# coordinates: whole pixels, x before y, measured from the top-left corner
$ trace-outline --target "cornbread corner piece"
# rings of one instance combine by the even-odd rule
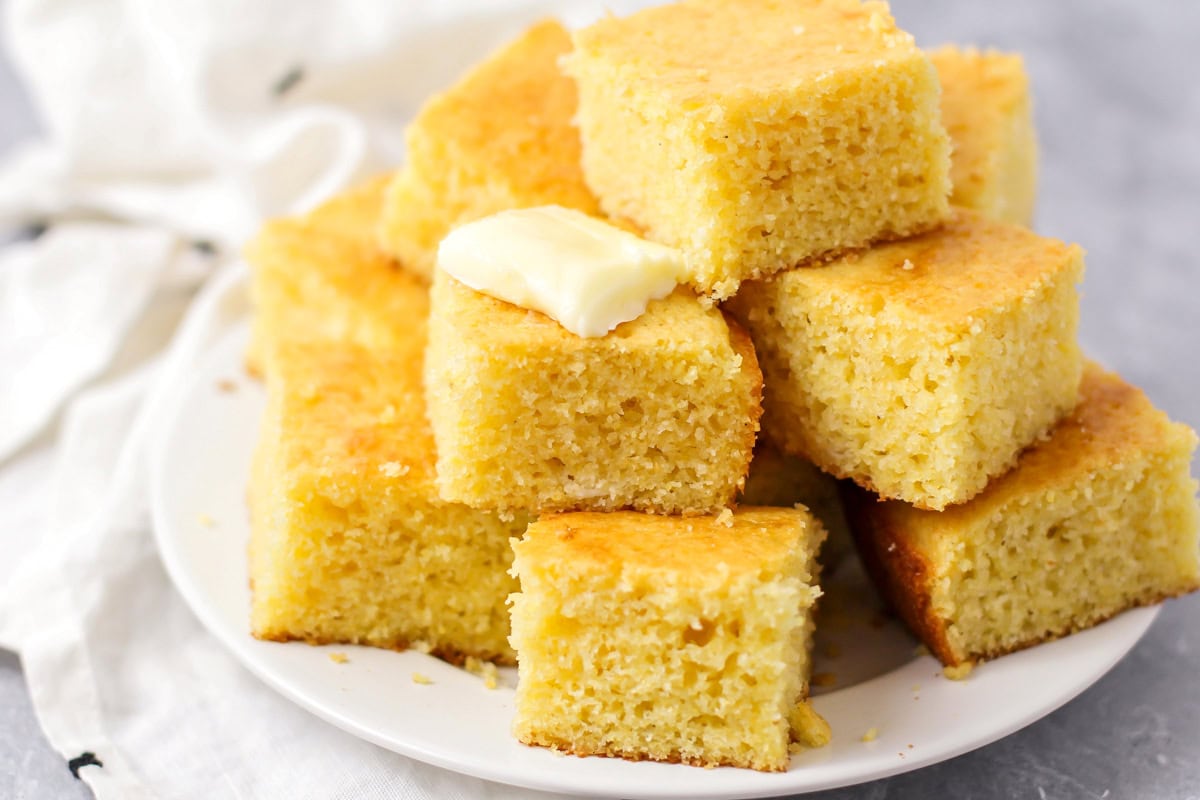
[[[759,442],[756,446],[739,502],[746,505],[790,508],[800,504],[816,517],[828,534],[819,554],[822,570],[827,574],[853,552],[854,546],[844,513],[836,479],[822,472],[812,463],[804,459],[782,453],[767,442]]]
[[[439,242],[454,226],[507,209],[559,204],[595,215],[599,206],[581,176],[579,133],[572,123],[578,101],[574,82],[560,71],[557,60],[572,49],[569,35],[559,23],[549,20],[539,23],[470,72],[459,83],[429,101],[407,130],[407,165],[390,185],[378,234],[384,250],[396,256],[405,267],[430,281]]]
[[[268,400],[249,491],[252,525],[250,558],[253,593],[251,619],[253,635],[261,639],[364,644],[401,649],[418,645],[454,663],[470,656],[512,664],[505,599],[518,586],[507,571],[511,563],[510,537],[520,536],[527,520],[519,515],[507,522],[498,515],[439,500],[434,482],[434,445],[423,411],[420,350],[369,350],[347,343],[300,343],[283,341],[268,360]]]
[[[855,487],[848,491],[848,509],[863,559],[875,581],[907,623],[946,666],[956,666],[993,657],[1090,627],[1131,607],[1150,604],[1200,588],[1200,544],[1195,482],[1188,473],[1196,435],[1154,408],[1142,392],[1090,363],[1083,379],[1080,404],[1045,440],[1024,453],[1015,469],[994,482],[975,500],[939,513],[919,510],[895,501],[883,502]]]
[[[809,259],[931,229],[948,215],[950,145],[940,121],[938,78],[929,60],[895,24],[885,3],[860,3],[856,0],[804,0],[787,3],[763,0],[685,0],[620,18],[608,17],[577,33],[567,67],[578,82],[584,175],[606,213],[635,222],[652,239],[683,249],[694,272],[691,279],[697,290],[721,300],[734,294],[740,281],[787,269]]]
[[[531,524],[523,540],[513,544],[521,591],[511,599],[512,638],[520,662],[513,731],[520,741],[581,755],[607,755],[708,766],[727,765],[774,771],[786,769],[794,707],[806,700],[813,605],[818,596],[815,553],[825,532],[805,510],[745,507],[730,515],[683,518],[623,512],[550,515]],[[796,734],[813,741],[811,720],[797,727]]]
[[[251,269],[251,297],[255,311],[246,363],[252,374],[265,374],[267,355],[280,340],[320,340],[353,342],[369,347],[406,348],[419,354],[425,342],[424,321],[428,314],[428,293],[423,284],[378,250],[374,233],[387,177],[376,179],[336,196],[307,215],[268,221],[246,248],[245,255]]]
[[[445,498],[478,507],[535,509],[546,511],[633,509],[668,514],[712,513],[732,504],[748,470],[761,412],[761,374],[748,335],[684,288],[650,304],[644,314],[601,337],[576,337],[548,316],[509,304],[473,290],[438,269],[432,289],[426,376],[428,411],[436,439],[438,487]]]
[[[803,456],[837,477],[849,478],[883,496],[934,510],[969,500],[990,480],[1015,464],[1018,453],[1047,431],[1076,404],[1083,359],[1076,341],[1079,283],[1083,269],[1082,249],[959,209],[950,223],[938,231],[852,255],[823,266],[793,270],[764,281],[750,282],[726,307],[749,329],[764,371],[766,389],[763,434],[785,452]]]
[[[951,139],[953,148],[951,160],[952,204],[973,209],[995,219],[1028,226],[1032,224],[1037,184],[1037,148],[1029,83],[1021,55],[957,47],[950,45],[931,52],[930,57],[937,70],[942,88],[941,107],[942,121]]]

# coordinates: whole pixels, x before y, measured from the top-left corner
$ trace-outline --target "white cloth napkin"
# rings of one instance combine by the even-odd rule
[[[243,670],[206,634],[170,586],[152,545],[147,510],[146,436],[206,347],[245,312],[239,273],[226,264],[263,217],[306,209],[350,181],[400,163],[402,125],[430,92],[450,82],[484,52],[548,11],[575,23],[600,14],[602,4],[468,0],[422,4],[373,0],[187,0],[96,3],[89,0],[9,0],[5,8],[7,47],[28,86],[48,136],[19,148],[0,163],[0,231],[35,222],[49,226],[44,236],[0,249],[0,646],[19,652],[37,714],[53,746],[68,759],[90,751],[103,766],[83,766],[78,773],[101,798],[405,798],[528,797],[533,794],[463,777],[396,756],[342,733],[282,699]]]

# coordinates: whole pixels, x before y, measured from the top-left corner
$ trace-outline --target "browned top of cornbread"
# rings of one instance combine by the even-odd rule
[[[277,382],[277,402],[282,404],[277,418],[285,434],[279,444],[284,453],[283,462],[288,469],[329,476],[343,483],[354,474],[365,480],[385,478],[400,484],[426,487],[432,493],[436,455],[434,440],[425,417],[422,379],[421,342],[412,351],[381,349],[372,352],[350,343],[307,343],[282,341],[270,361],[269,380]]]
[[[955,190],[988,179],[997,136],[1008,136],[1008,121],[1028,100],[1028,80],[1021,55],[946,45],[928,54],[937,70],[942,87],[941,106],[943,124],[954,142],[951,177]]]
[[[731,573],[753,572],[788,561],[799,551],[806,560],[812,557],[825,533],[806,511],[786,508],[743,507],[730,514],[696,517],[659,516],[632,512],[580,512],[548,515],[529,525],[521,548],[524,559],[540,563],[570,563],[578,567],[586,563],[618,568],[624,566],[646,571],[692,575],[702,580],[715,574],[721,564]]]
[[[901,241],[876,246],[820,266],[792,270],[773,278],[784,283],[794,282],[835,300],[845,299],[857,309],[875,312],[905,310],[948,326],[970,324],[970,315],[991,308],[1000,307],[1033,293],[1039,286],[1065,272],[1078,269],[1084,251],[1078,246],[1039,236],[1020,226],[993,221],[971,211],[956,209],[950,222],[938,230]]]
[[[364,217],[377,199],[369,194],[354,193],[330,202],[308,216],[269,221],[246,249],[246,257],[255,272],[255,297],[260,313],[267,314],[271,324],[260,332],[265,339],[346,339],[401,348],[418,358],[424,345],[425,325],[429,307],[428,293],[420,279],[401,269],[392,259],[380,253]]]
[[[949,507],[941,513],[920,511],[900,502],[885,503],[878,510],[886,512],[893,525],[919,536],[939,537],[944,529],[959,529],[967,518],[975,518],[1014,500],[1069,483],[1083,475],[1152,453],[1181,449],[1188,453],[1196,444],[1196,434],[1185,425],[1172,422],[1164,412],[1155,408],[1142,391],[1094,363],[1088,362],[1085,367],[1078,406],[1046,438],[1022,453],[1014,469],[991,482],[985,490],[969,503]],[[907,524],[919,519],[920,524]]]
[[[569,35],[559,23],[549,19],[531,27],[524,35],[486,60],[453,87],[431,99],[409,127],[408,146],[413,170],[444,170],[449,166],[436,156],[427,159],[427,151],[443,153],[446,158],[476,162],[471,164],[455,163],[456,167],[512,181],[530,195],[559,198],[559,203],[597,214],[597,202],[584,182],[580,164],[580,139],[571,122],[578,104],[575,83],[558,69],[558,59],[572,49]]]
[[[473,290],[440,270],[435,275],[435,287],[440,313],[455,320],[455,325],[468,340],[486,340],[496,344],[513,345],[535,349],[553,349],[557,352],[603,349],[615,353],[659,347],[683,347],[712,350],[716,359],[721,353],[713,347],[726,343],[743,358],[744,366],[757,369],[757,360],[748,336],[741,327],[714,308],[706,308],[690,290],[680,288],[666,298],[651,301],[646,312],[636,319],[623,323],[604,337],[580,337],[568,331],[548,315],[511,304]]]
[[[377,224],[381,214],[385,192],[394,175],[387,174],[377,176],[336,195],[322,204],[305,216],[306,223],[317,230],[368,246],[375,246]]]
[[[768,95],[816,80],[840,70],[877,67],[898,58],[923,57],[910,35],[897,28],[886,3],[851,0],[686,0],[644,10],[625,18],[608,17],[575,34],[574,43],[581,57],[602,58],[624,73],[648,77],[658,89],[680,102],[718,96],[761,96],[765,102]]]

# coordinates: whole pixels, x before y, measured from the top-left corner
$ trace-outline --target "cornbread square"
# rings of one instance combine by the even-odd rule
[[[513,731],[520,741],[581,755],[599,754],[706,766],[729,765],[777,771],[788,767],[789,717],[806,698],[813,605],[819,594],[814,556],[825,532],[805,510],[746,508],[719,516],[680,518],[623,512],[550,515],[531,524],[524,539],[513,544],[521,591],[511,598],[512,641],[520,662]]]
[[[399,648],[418,645],[450,661],[469,656],[512,664],[505,600],[518,586],[508,572],[511,561],[510,537],[521,535],[527,519],[509,518],[440,500],[434,484],[434,443],[424,416],[419,328],[413,325],[411,346],[371,350],[347,343],[280,342],[267,361],[268,399],[250,485],[251,519],[252,634],[261,639],[353,643]]]
[[[1028,226],[1032,224],[1037,185],[1037,149],[1028,76],[1021,55],[946,46],[929,53],[942,85],[941,109],[942,121],[952,141],[951,178],[953,189],[950,203],[976,210],[995,219]]]
[[[547,20],[536,25],[474,69],[457,84],[429,101],[407,130],[407,163],[389,188],[379,229],[381,245],[407,268],[429,281],[432,275],[439,241],[455,226],[502,210],[556,204],[595,214],[598,204],[582,178],[579,135],[571,122],[578,101],[575,85],[559,68],[558,59],[571,50],[570,37],[559,23]]]
[[[945,665],[957,665],[993,657],[1090,627],[1131,607],[1150,604],[1200,588],[1200,544],[1195,482],[1188,473],[1197,435],[1154,408],[1142,392],[1091,363],[1085,371],[1079,406],[1056,427],[1051,437],[1025,452],[1014,470],[995,481],[976,499],[940,513],[918,510],[897,501],[881,502],[859,489],[850,489],[848,505],[860,550],[876,582],[908,624]]]
[[[474,291],[438,269],[432,288],[426,379],[428,411],[436,439],[438,487],[445,498],[475,506],[551,510],[609,510],[628,508],[659,513],[705,513],[729,506],[745,480],[761,413],[761,374],[748,335],[685,289],[650,303],[645,313],[602,337],[579,338],[548,317]]]
[[[1046,432],[1075,405],[1083,363],[1076,339],[1079,282],[1083,274],[1083,250],[961,209],[943,229],[904,241],[882,245],[823,266],[788,271],[771,279],[746,284],[727,306],[751,333],[767,381],[763,433],[783,451],[808,458],[825,471],[854,481],[884,496],[934,510],[968,500],[1016,462],[1017,454]]]
[[[812,463],[804,459],[782,453],[767,442],[759,442],[756,446],[739,503],[744,505],[791,508],[801,504],[819,521],[828,534],[818,556],[822,568],[827,574],[852,553],[854,548],[843,510],[837,480],[831,476],[822,472]]]
[[[267,355],[281,339],[319,341],[351,341],[367,347],[389,348],[417,343],[418,351],[424,344],[428,303],[427,292],[419,281],[378,250],[374,234],[387,178],[378,178],[333,198],[306,216],[269,221],[244,251],[251,270],[250,294],[255,311],[246,363],[252,373],[263,374]]]
[[[698,290],[721,300],[732,295],[741,280],[768,275],[809,259],[932,228],[948,214],[950,147],[939,119],[939,85],[931,62],[895,24],[885,3],[860,3],[855,0],[685,0],[620,18],[608,17],[577,33],[567,68],[578,82],[584,175],[606,213],[638,224],[651,239],[683,249],[694,272],[690,279]]]

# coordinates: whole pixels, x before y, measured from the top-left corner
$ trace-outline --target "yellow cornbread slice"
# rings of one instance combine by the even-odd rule
[[[424,322],[428,312],[428,294],[414,276],[398,268],[394,260],[378,252],[374,233],[387,177],[348,190],[305,216],[269,221],[246,249],[246,258],[251,268],[251,296],[255,311],[246,363],[253,373],[263,373],[265,356],[274,343],[283,339],[355,342],[364,346],[388,348],[413,345],[418,352],[424,345]]]
[[[432,274],[438,243],[454,226],[503,210],[556,204],[595,214],[599,209],[581,174],[579,132],[570,124],[577,105],[576,85],[559,70],[558,59],[572,48],[567,32],[555,21],[543,21],[485,61],[454,86],[430,100],[407,130],[407,163],[388,190],[378,234],[384,250],[396,256],[405,267],[429,280]]]
[[[973,209],[995,219],[1028,226],[1032,224],[1037,182],[1037,151],[1028,78],[1021,55],[946,46],[929,53],[942,85],[941,109],[942,121],[952,141],[951,180],[953,185],[952,204]]]
[[[952,222],[938,231],[854,254],[826,265],[789,271],[767,280],[747,283],[727,307],[751,332],[766,380],[763,434],[783,451],[808,458],[826,472],[851,479],[883,496],[934,509],[966,501],[1016,462],[1017,453],[1041,436],[1075,405],[1083,361],[1076,340],[1079,283],[1083,269],[1082,249],[958,209]]]
[[[805,510],[746,508],[717,516],[681,518],[622,512],[551,515],[531,524],[524,539],[513,544],[521,591],[512,597],[512,643],[518,654],[520,676],[515,701],[514,733],[523,742],[581,755],[598,754],[707,766],[728,765],[782,771],[788,765],[789,716],[806,697],[813,605],[818,596],[815,554],[825,531]]]
[[[683,249],[693,269],[691,281],[697,290],[720,299],[733,295],[740,281],[789,268],[811,258],[929,229],[946,217],[949,207],[949,141],[939,119],[937,76],[929,60],[896,25],[885,4],[840,0],[686,0],[619,18],[609,16],[574,35],[575,50],[565,63],[578,82],[584,175],[606,213],[635,222],[651,239]]]
[[[526,519],[503,520],[497,515],[439,499],[434,482],[435,447],[425,418],[421,380],[421,321],[410,320],[411,346],[369,351],[353,344],[280,342],[266,362],[268,399],[249,491],[251,519],[252,633],[261,639],[354,643],[396,648],[419,645],[455,662],[467,656],[512,663],[505,598],[517,585],[507,571],[511,562],[510,537],[521,535]]]
[[[650,303],[645,313],[602,337],[577,337],[548,317],[475,292],[438,269],[432,289],[426,379],[428,410],[438,448],[437,475],[442,497],[480,507],[550,510],[608,510],[628,508],[659,513],[706,513],[731,505],[742,484],[750,461],[761,412],[761,375],[748,335],[684,289]]]
[[[1195,482],[1188,473],[1197,436],[1186,426],[1172,422],[1137,389],[1090,363],[1085,371],[1079,406],[1044,440],[1022,454],[1017,466],[970,502],[941,512],[920,511],[898,501],[883,502],[856,487],[848,492],[848,508],[865,562],[897,611],[944,664],[953,665],[989,658],[1087,628],[1131,607],[1150,604],[1200,588],[1200,544]]]
[[[792,508],[799,504],[805,506],[828,533],[819,555],[819,561],[826,572],[834,568],[853,551],[853,545],[842,507],[836,479],[822,472],[812,463],[804,459],[782,453],[767,442],[760,442],[756,445],[739,503],[743,505]]]

